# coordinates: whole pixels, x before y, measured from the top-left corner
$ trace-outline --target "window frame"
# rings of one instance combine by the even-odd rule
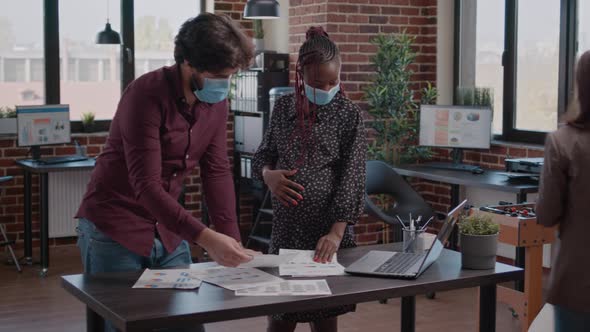
[[[44,18],[43,29],[44,38],[45,84],[45,104],[61,104],[60,78],[61,72],[59,48],[60,39],[59,36],[59,0],[43,0],[43,7]],[[120,63],[121,73],[120,77],[121,85],[121,94],[135,78],[135,49],[134,28],[135,24],[134,19],[134,0],[120,0],[121,22],[121,38],[122,38]],[[95,122],[95,127],[98,132],[108,132],[111,124],[111,120],[99,120]],[[71,121],[71,133],[83,133],[82,121],[76,121]],[[200,4],[200,13],[205,11],[206,0],[195,0],[195,4]]]
[[[518,0],[504,0],[505,8],[504,43],[504,49],[502,54],[503,78],[503,107],[502,134],[492,136],[494,140],[531,144],[544,144],[547,133],[542,131],[535,131],[516,129],[517,60],[518,30]],[[573,95],[573,79],[575,59],[577,48],[577,10],[578,0],[560,0],[559,55],[558,90],[558,105],[557,109],[558,115],[558,123],[562,115],[566,112]],[[455,54],[461,54],[461,12],[462,0],[455,0],[455,45],[454,50]],[[458,55],[455,59],[454,86],[460,85],[459,76],[461,68],[461,60]]]

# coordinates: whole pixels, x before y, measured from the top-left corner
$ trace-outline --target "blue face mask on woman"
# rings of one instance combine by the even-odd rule
[[[326,105],[330,103],[335,96],[340,90],[340,86],[339,84],[334,87],[328,91],[323,90],[312,87],[305,83],[305,92],[308,99],[313,103],[320,106]]]
[[[195,88],[193,91],[195,95],[200,101],[208,103],[213,104],[220,102],[227,98],[230,88],[230,79],[228,78],[217,79],[213,78],[204,78],[203,85],[202,89]]]

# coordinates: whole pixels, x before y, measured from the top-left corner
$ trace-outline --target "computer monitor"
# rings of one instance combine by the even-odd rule
[[[38,105],[34,106],[16,106],[17,120],[18,147],[30,147],[34,150],[33,159],[39,159],[39,146],[69,143],[71,142],[71,136],[69,110],[69,105]]]
[[[440,167],[454,169],[460,169],[474,172],[478,172],[481,170],[471,166],[461,165],[462,159],[462,149],[489,149],[491,144],[492,112],[490,107],[458,106],[422,105],[420,111],[419,144],[422,146],[452,148],[453,165],[437,163]]]

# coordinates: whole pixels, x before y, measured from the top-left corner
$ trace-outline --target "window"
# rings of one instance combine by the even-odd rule
[[[504,36],[503,31],[505,12],[504,4],[500,1],[481,1],[477,2],[476,15],[477,20],[475,42],[476,47],[475,62],[475,86],[482,87],[491,88],[493,93],[493,125],[492,129],[494,134],[501,134],[502,130],[503,108],[502,102],[503,90],[503,80],[502,51],[504,47]]]
[[[176,0],[173,7],[160,0],[143,0],[140,2],[136,2],[135,5],[135,52],[136,57],[135,72],[137,78],[145,73],[165,66],[174,64],[174,59],[173,55],[174,47],[174,37],[182,24],[188,19],[200,13],[200,1],[190,0]]]
[[[44,102],[44,70],[43,47],[43,0],[21,0],[4,6],[0,14],[0,107],[8,106],[12,108],[16,105],[37,104]]]
[[[62,71],[68,75],[60,78],[61,98],[61,103],[70,104],[70,118],[74,121],[80,120],[83,112],[94,112],[97,120],[103,120],[112,119],[120,96],[121,83],[118,76],[113,73],[115,66],[111,66],[111,62],[120,62],[120,45],[96,45],[95,39],[98,32],[104,29],[107,16],[107,1],[93,1],[85,3],[84,10],[80,10],[79,0],[59,0],[59,6],[60,56],[62,63],[67,64],[67,68]],[[109,22],[114,30],[121,33],[120,5],[118,1],[110,1],[108,11]],[[105,69],[104,62],[110,63],[107,67],[109,73],[105,76]]]
[[[494,95],[494,112],[493,133],[500,139],[512,141],[542,144],[547,132],[555,130],[558,124],[559,115],[566,110],[571,94],[571,85],[575,52],[575,30],[578,29],[580,48],[585,47],[588,31],[588,21],[590,17],[590,6],[583,0],[536,0],[474,1],[462,0],[458,2],[457,44],[458,64],[456,71],[456,85],[487,87],[492,88]],[[579,25],[576,27],[576,15],[579,15]]]
[[[0,107],[22,104],[62,103],[70,105],[71,119],[78,122],[83,112],[94,112],[99,123],[99,128],[106,128],[116,109],[122,90],[134,77],[133,72],[135,68],[141,74],[173,63],[174,35],[185,20],[200,13],[201,0],[176,0],[174,6],[159,0],[125,1],[112,0],[107,9],[107,1],[92,1],[84,4],[84,10],[80,10],[79,0],[20,0],[0,12]],[[120,33],[124,45],[96,45],[95,39],[98,32],[104,29],[107,15],[113,30]],[[124,40],[129,46],[133,40],[135,49],[121,53],[126,46]],[[80,127],[80,123],[74,123],[74,130]],[[133,59],[121,56],[128,53]],[[135,56],[139,59],[134,67]]]
[[[557,128],[559,77],[560,0],[518,0],[516,87],[516,129],[534,131],[553,131]]]
[[[590,2],[586,0],[578,0],[578,55],[579,55],[586,51],[590,50]]]

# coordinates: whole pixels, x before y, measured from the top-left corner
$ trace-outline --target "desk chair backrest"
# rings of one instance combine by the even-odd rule
[[[409,212],[416,219],[420,214],[424,221],[435,215],[434,211],[414,189],[407,183],[405,179],[396,172],[394,168],[384,162],[374,160],[366,162],[365,210],[368,214],[378,218],[389,224],[395,225],[399,226],[399,222],[394,218],[397,214],[405,222],[409,222]],[[381,209],[370,199],[369,195],[377,195],[384,194],[392,196],[395,202],[393,208],[385,210]]]

